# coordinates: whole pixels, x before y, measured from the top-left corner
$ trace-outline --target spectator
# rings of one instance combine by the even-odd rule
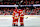
[[[37,7],[34,9],[30,7],[24,8],[22,7],[24,9],[22,9],[25,15],[39,15],[40,13],[40,6],[39,8]],[[0,11],[0,15],[12,15],[14,9],[12,8],[1,8]],[[14,8],[18,10],[20,9],[17,9],[17,7]],[[21,7],[20,7],[20,8],[21,8]]]

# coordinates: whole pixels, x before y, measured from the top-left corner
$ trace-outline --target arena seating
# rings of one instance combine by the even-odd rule
[[[40,1],[38,0],[0,0],[0,5],[16,5],[14,4],[19,5],[19,4],[24,5],[35,4],[40,4]]]
[[[25,7],[27,8],[23,7],[25,8],[21,7],[19,8],[22,9],[25,15],[40,15],[40,7]],[[10,8],[0,8],[0,15],[5,15],[3,14],[8,15],[12,15],[13,11],[15,8],[13,7],[14,8],[10,7],[12,8],[8,7]]]

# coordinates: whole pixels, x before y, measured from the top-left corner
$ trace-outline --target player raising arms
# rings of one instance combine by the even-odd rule
[[[17,7],[13,12],[13,24],[14,26],[18,26],[18,22],[19,14],[17,11]]]
[[[19,9],[20,17],[20,25],[23,26],[24,26],[24,21],[23,23],[24,15],[23,10],[21,9]]]
[[[24,15],[23,10],[19,9],[17,10],[16,8],[13,12],[13,24],[17,26],[18,26],[18,20],[20,16],[20,24],[21,26],[24,25],[23,18],[24,20]]]

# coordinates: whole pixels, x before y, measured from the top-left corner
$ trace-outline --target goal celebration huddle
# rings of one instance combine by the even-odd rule
[[[18,20],[20,17],[19,23],[20,21],[20,26],[24,26],[24,21],[23,23],[24,15],[23,10],[21,9],[15,9],[13,12],[13,26],[18,26]],[[16,24],[16,22],[17,22],[17,23]]]

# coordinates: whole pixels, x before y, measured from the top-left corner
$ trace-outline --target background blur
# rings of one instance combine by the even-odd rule
[[[40,4],[40,0],[0,0],[0,5],[15,5],[15,4],[17,5],[22,4],[20,5],[25,5],[36,4]]]
[[[40,4],[40,0],[0,0],[0,5],[18,5],[17,9],[22,9],[25,15],[40,15],[40,6],[32,6],[35,4]],[[16,7],[0,7],[0,15],[12,15],[13,11],[15,8]],[[32,5],[30,6],[25,6],[27,7],[24,6],[20,7],[20,5]]]

